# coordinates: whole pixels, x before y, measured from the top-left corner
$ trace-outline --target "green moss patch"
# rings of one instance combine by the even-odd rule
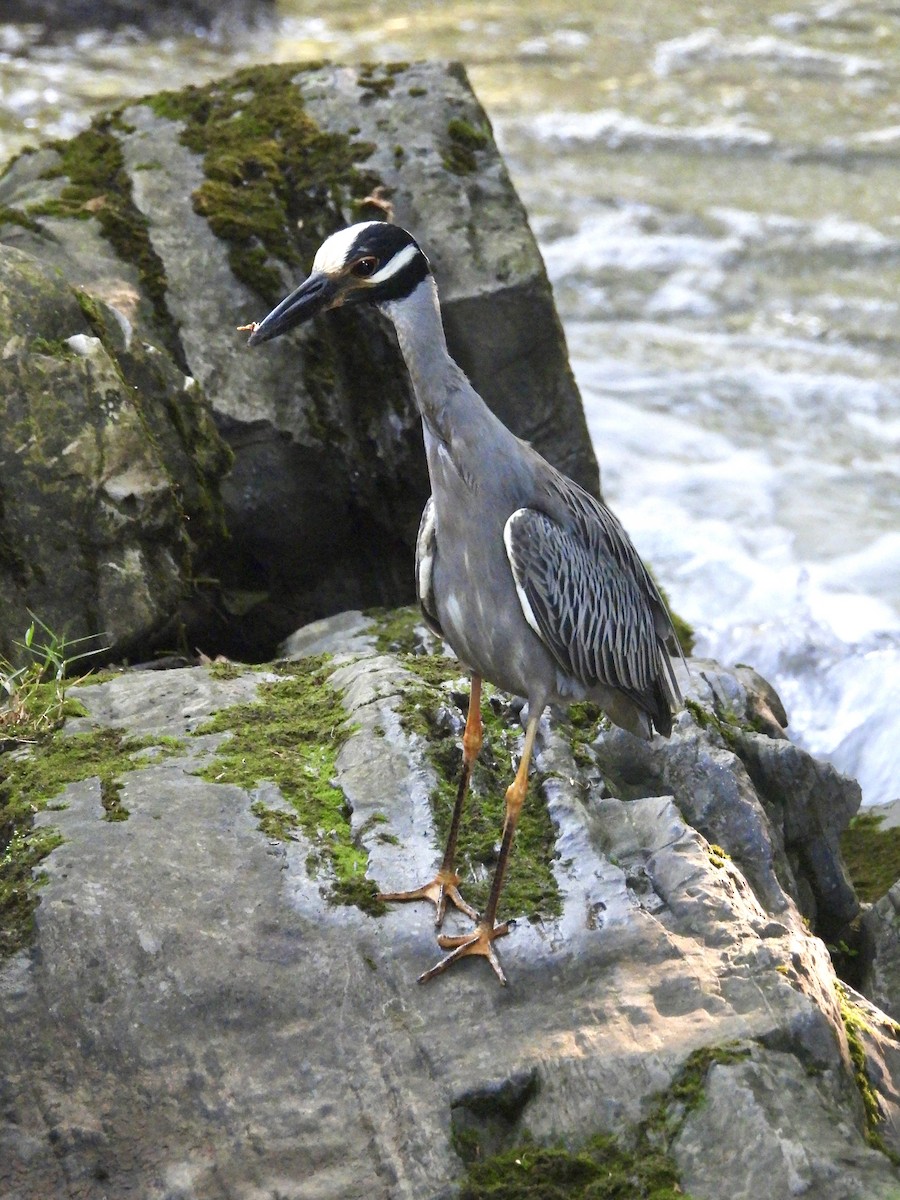
[[[14,207],[4,206],[0,206],[0,225],[16,225],[35,233],[41,233],[41,228],[38,222],[31,218],[23,211]]]
[[[387,63],[387,64],[368,62],[361,64],[358,80],[358,84],[366,96],[384,98],[390,95],[394,88],[397,76],[408,70],[409,64],[404,62]]]
[[[29,353],[58,358],[72,358],[76,357],[74,352],[65,340],[59,339],[50,340],[39,336],[32,339],[28,347]]]
[[[405,689],[398,712],[405,731],[423,737],[426,755],[439,780],[430,798],[438,839],[442,846],[448,835],[462,764],[461,735],[454,726],[466,715],[465,696],[451,694],[444,685],[463,675],[459,663],[440,654],[423,653],[414,631],[421,618],[417,609],[409,608],[374,615],[378,648],[391,652],[418,680]],[[518,764],[521,730],[517,718],[508,715],[502,695],[486,683],[483,690],[484,744],[474,770],[459,833],[457,870],[463,881],[460,889],[468,902],[481,911],[486,904],[503,824],[506,790],[512,781]],[[500,904],[499,919],[538,915],[550,917],[561,914],[562,902],[553,872],[556,832],[545,804],[538,794],[541,776],[532,770],[528,796],[521,814]]]
[[[900,1166],[900,1157],[887,1146],[880,1131],[884,1121],[884,1115],[877,1094],[870,1081],[867,1069],[867,1058],[863,1037],[870,1030],[863,1011],[853,1003],[850,992],[838,981],[836,989],[840,1013],[845,1029],[856,1084],[862,1100],[865,1114],[865,1135],[867,1143],[873,1148],[883,1153],[896,1165]]]
[[[882,897],[900,877],[900,826],[882,829],[883,815],[862,812],[853,818],[841,838],[841,849],[844,861],[858,895],[862,901],[873,903]]]
[[[372,608],[365,611],[364,615],[373,621],[377,648],[381,653],[402,654],[408,656],[422,653],[425,649],[419,630],[425,624],[419,606],[402,606],[394,609],[380,608]]]
[[[38,899],[38,891],[44,879],[35,873],[43,860],[63,840],[58,832],[49,828],[33,828],[32,814],[11,812],[8,805],[0,799],[0,935],[0,961],[28,944],[34,928],[34,912]],[[0,781],[0,796],[4,786]]]
[[[448,143],[442,157],[443,166],[450,172],[459,175],[473,174],[477,169],[478,165],[476,154],[490,144],[490,130],[476,125],[456,116],[450,120],[447,127]]]
[[[577,1148],[539,1147],[528,1141],[489,1157],[482,1157],[477,1130],[467,1130],[467,1137],[455,1147],[469,1167],[459,1193],[459,1200],[690,1200],[681,1187],[670,1148],[689,1114],[705,1102],[706,1081],[710,1068],[717,1063],[732,1064],[749,1056],[750,1050],[734,1045],[702,1048],[690,1055],[668,1088],[656,1098],[649,1116],[627,1140],[601,1134]]]
[[[337,753],[352,731],[336,690],[329,685],[330,658],[323,656],[278,665],[284,679],[262,684],[254,701],[224,709],[195,731],[199,734],[227,732],[231,735],[220,747],[213,762],[198,774],[211,781],[233,783],[251,792],[263,781],[275,782],[288,806],[287,811],[255,802],[252,809],[267,835],[289,841],[299,829],[313,846],[306,865],[313,875],[322,874],[327,879],[329,900],[336,904],[354,904],[374,916],[387,910],[377,898],[377,885],[366,877],[367,853],[351,829],[350,814],[343,792],[333,783]]]
[[[282,298],[284,278],[271,259],[293,266],[308,264],[322,240],[345,222],[341,214],[369,194],[381,180],[359,167],[375,147],[320,128],[305,111],[300,90],[294,82],[299,73],[319,64],[287,64],[243,69],[225,80],[176,92],[162,92],[144,101],[160,116],[183,123],[180,141],[203,158],[204,181],[193,195],[194,209],[207,220],[212,231],[229,244],[229,261],[235,274],[271,304]]]
[[[258,668],[224,659],[219,659],[208,664],[207,669],[212,679],[223,681],[235,680]]]
[[[0,957],[14,952],[29,942],[41,878],[34,874],[40,863],[62,839],[54,829],[33,827],[34,815],[48,806],[69,784],[92,778],[99,779],[106,820],[124,820],[129,815],[121,800],[120,776],[149,764],[156,756],[176,753],[182,744],[175,740],[128,736],[118,729],[104,728],[70,736],[44,735],[29,743],[27,754],[0,753]]]
[[[770,736],[768,727],[752,713],[746,717],[741,716],[726,707],[717,704],[715,710],[709,708],[688,697],[684,702],[684,707],[691,715],[700,728],[718,733],[725,745],[740,757],[745,753],[744,736],[753,733],[762,733]]]
[[[708,855],[711,865],[718,869],[723,868],[727,862],[731,860],[731,856],[719,845],[715,843],[710,843],[708,849]]]
[[[669,1146],[676,1138],[689,1115],[705,1103],[706,1095],[706,1082],[710,1068],[715,1065],[732,1065],[750,1057],[750,1050],[734,1042],[725,1045],[703,1047],[690,1054],[670,1085],[658,1098],[640,1131],[640,1137],[658,1145],[662,1141]]]
[[[652,1150],[636,1153],[624,1148],[612,1137],[598,1135],[577,1152],[557,1148],[519,1147],[499,1155],[483,1163],[473,1163],[459,1194],[459,1200],[687,1200],[680,1187],[674,1163],[665,1155]]]
[[[111,357],[115,358],[114,348],[111,346],[108,329],[102,308],[96,299],[84,290],[77,288],[72,292],[94,336],[98,337],[105,347],[110,351]]]
[[[104,237],[109,241],[119,258],[136,267],[144,292],[150,301],[164,345],[183,369],[187,371],[176,324],[169,311],[166,300],[167,283],[163,264],[153,248],[149,234],[149,223],[134,203],[130,176],[125,168],[120,138],[123,131],[121,112],[96,117],[90,127],[70,140],[50,143],[59,156],[59,162],[45,174],[45,178],[64,178],[66,182],[55,200],[46,201],[29,209],[29,217],[49,216],[96,220]]]
[[[592,747],[597,738],[601,728],[610,728],[610,723],[600,706],[592,702],[585,701],[571,704],[566,711],[566,728],[575,763],[582,769],[593,770],[597,769],[597,759]]]

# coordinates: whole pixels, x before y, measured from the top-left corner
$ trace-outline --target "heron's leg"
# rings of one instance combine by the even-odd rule
[[[504,825],[500,851],[485,912],[477,921],[474,931],[460,936],[439,936],[440,947],[452,951],[419,978],[419,983],[425,983],[446,970],[461,958],[472,955],[479,955],[487,958],[502,984],[506,984],[506,978],[492,944],[495,939],[509,933],[509,921],[495,926],[496,913],[505,878],[508,860],[521,810],[527,790],[529,769],[535,737],[542,710],[537,710],[529,715],[522,757],[515,779],[507,790]]]
[[[462,740],[463,750],[462,770],[448,836],[440,869],[434,879],[420,888],[402,892],[382,893],[379,898],[385,901],[408,901],[424,899],[430,900],[436,905],[435,926],[441,926],[449,902],[474,920],[478,917],[477,911],[463,899],[458,889],[459,877],[454,870],[460,820],[473,768],[481,749],[483,740],[483,727],[481,713],[481,676],[472,674],[468,713]]]

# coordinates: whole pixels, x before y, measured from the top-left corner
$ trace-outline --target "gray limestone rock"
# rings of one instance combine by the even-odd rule
[[[845,1079],[839,1073],[828,1069],[811,1071],[793,1055],[757,1048],[747,1061],[712,1065],[707,1078],[707,1103],[689,1116],[674,1146],[685,1189],[691,1196],[727,1197],[731,1200],[789,1200],[802,1195],[819,1200],[895,1200],[900,1193],[900,1181],[884,1170],[884,1155],[861,1144],[854,1121]]]
[[[860,990],[895,1020],[900,1020],[900,881],[879,900],[865,912],[862,922],[867,942],[866,955],[868,966]]]
[[[746,669],[731,674],[712,663],[692,660],[687,708],[677,718],[671,739],[637,746],[623,731],[615,730],[595,744],[599,765],[615,791],[630,798],[658,791],[671,792],[688,820],[712,842],[727,847],[765,905],[777,912],[785,892],[793,898],[802,912],[827,939],[837,941],[860,910],[840,855],[839,836],[857,810],[861,800],[859,785],[787,740],[774,720],[767,724],[769,734],[757,732],[761,707],[770,712],[773,693],[768,683],[757,684]]]
[[[824,945],[803,923],[792,890],[779,882],[781,840],[737,755],[722,756],[718,729],[695,727],[693,779],[704,783],[703,822],[737,801],[753,818],[717,821],[721,844],[711,845],[677,795],[652,789],[659,766],[616,743],[617,773],[642,795],[627,798],[597,768],[614,733],[550,715],[541,725],[529,808],[547,807],[553,825],[548,865],[557,899],[523,912],[499,947],[511,984],[503,990],[483,963],[467,962],[423,988],[414,978],[438,956],[432,913],[425,905],[395,905],[380,916],[335,903],[323,850],[337,834],[328,822],[277,837],[262,814],[291,812],[291,797],[267,777],[237,785],[220,759],[229,734],[202,730],[207,713],[235,713],[271,681],[321,672],[346,713],[340,747],[326,774],[342,794],[353,844],[366,853],[368,875],[382,888],[407,887],[431,877],[441,850],[434,807],[444,760],[457,763],[459,665],[424,650],[412,625],[400,643],[388,628],[353,613],[299,633],[293,650],[334,654],[260,672],[225,666],[127,675],[77,691],[89,715],[67,723],[66,736],[97,727],[183,741],[138,761],[121,779],[128,821],[104,822],[99,780],[87,776],[37,817],[66,840],[44,860],[34,942],[1,968],[0,1196],[22,1200],[139,1195],[150,1200],[281,1197],[297,1200],[451,1200],[473,1139],[488,1153],[532,1139],[575,1146],[599,1132],[628,1140],[663,1111],[651,1135],[674,1156],[685,1189],[697,1200],[806,1195],[823,1200],[900,1196],[900,1176],[886,1155],[867,1146],[864,1105],[847,1037],[846,1006]],[[865,1044],[864,1066],[884,1115],[883,1138],[892,1143],[899,1068],[884,1017],[851,995],[859,1018],[882,1033]],[[485,757],[507,778],[521,730],[502,696],[488,694]],[[704,1051],[698,1080],[706,1101],[689,1106],[668,1088],[695,1059]],[[749,843],[771,840],[754,885],[736,858]],[[463,890],[474,887],[492,864],[465,857]],[[718,688],[747,687],[719,668]],[[295,729],[311,728],[300,702]]]

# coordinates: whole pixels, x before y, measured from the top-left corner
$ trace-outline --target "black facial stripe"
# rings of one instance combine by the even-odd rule
[[[414,258],[399,271],[383,282],[374,286],[370,292],[370,299],[376,303],[402,299],[410,294],[426,277],[430,272],[430,266],[424,255],[420,250]]]
[[[415,249],[415,255],[399,270],[381,282],[375,283],[366,288],[349,292],[345,298],[348,303],[370,302],[375,304],[401,299],[410,294],[430,272],[430,266],[427,259],[410,233],[401,227],[387,222],[379,222],[362,229],[346,253],[345,263],[348,265],[362,258],[371,256],[377,259],[378,265],[373,273],[376,277],[385,270],[390,271],[391,263],[411,247]]]
[[[377,257],[381,265],[385,265],[387,261],[405,247],[415,244],[415,240],[405,229],[387,222],[379,222],[364,229],[352,246],[348,255],[348,262],[370,254]]]

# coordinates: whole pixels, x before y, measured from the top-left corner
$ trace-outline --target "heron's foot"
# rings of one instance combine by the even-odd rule
[[[493,946],[494,940],[507,934],[510,929],[510,921],[495,926],[480,919],[474,930],[467,934],[459,936],[442,935],[438,937],[438,942],[442,949],[451,951],[433,967],[419,976],[418,983],[425,983],[445,971],[457,961],[471,955],[478,955],[487,958],[502,985],[506,985],[507,980]]]
[[[440,929],[449,903],[461,911],[473,920],[478,921],[478,912],[463,899],[458,889],[459,877],[454,873],[441,870],[432,881],[419,888],[408,891],[379,894],[378,899],[385,901],[395,901],[402,902],[428,900],[436,905],[435,926]]]

